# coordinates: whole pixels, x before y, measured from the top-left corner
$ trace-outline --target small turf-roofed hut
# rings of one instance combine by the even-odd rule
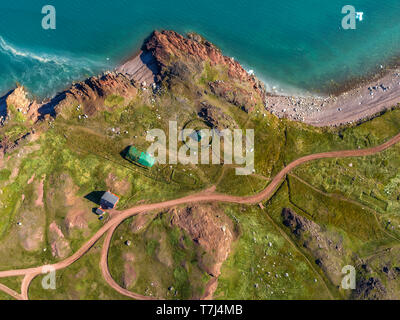
[[[110,209],[114,209],[119,200],[119,197],[112,193],[108,191],[106,192],[105,192],[100,201],[101,208],[105,210]]]

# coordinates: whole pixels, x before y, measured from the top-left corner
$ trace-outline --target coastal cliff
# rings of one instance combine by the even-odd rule
[[[49,115],[54,117],[70,106],[81,106],[84,114],[90,116],[103,106],[106,98],[111,95],[116,95],[122,97],[128,102],[136,96],[139,89],[150,86],[161,86],[164,79],[167,83],[172,79],[180,79],[188,86],[191,78],[202,78],[207,66],[221,69],[221,74],[206,80],[206,89],[236,106],[248,112],[258,103],[265,101],[266,94],[264,86],[255,76],[250,74],[235,60],[226,56],[214,45],[197,34],[191,33],[185,37],[173,31],[154,31],[150,37],[144,43],[141,52],[133,58],[127,61],[112,72],[107,72],[99,76],[95,76],[80,82],[75,83],[69,88],[58,94],[53,98],[41,104],[23,99],[12,100],[12,104],[29,114],[29,118],[34,122]],[[12,96],[21,95],[17,87]],[[192,89],[196,91],[202,90],[197,87]]]
[[[228,76],[234,80],[249,84],[259,94],[262,99],[265,99],[265,89],[263,84],[255,76],[250,74],[234,59],[223,55],[220,49],[199,35],[194,33],[190,33],[185,37],[173,31],[163,31],[161,32],[155,31],[145,44],[144,49],[152,54],[157,62],[161,72],[169,72],[171,65],[179,61],[185,61],[188,63],[195,63],[200,64],[208,61],[212,66],[224,66],[227,70]]]
[[[84,81],[75,83],[68,89],[62,92],[46,103],[42,105],[39,111],[40,115],[44,116],[48,114],[55,116],[61,112],[65,108],[72,106],[82,106],[83,113],[87,115],[93,115],[97,109],[103,106],[106,98],[111,95],[117,95],[122,97],[129,101],[135,97],[137,93],[137,89],[131,81],[125,76],[121,74],[113,72],[108,72],[100,76],[92,77]]]
[[[28,99],[26,90],[18,88],[13,91],[8,99],[1,99],[6,101],[8,115],[3,114],[0,123],[4,123],[11,118],[10,110],[16,109],[20,116],[34,122],[49,116],[53,117],[74,106],[82,110],[84,115],[90,116],[103,107],[107,97],[114,95],[123,98],[126,104],[135,98],[140,90],[151,87],[153,91],[162,89],[169,90],[186,90],[185,95],[196,101],[199,106],[204,103],[202,96],[212,94],[250,114],[259,105],[266,111],[274,114],[280,118],[286,118],[311,124],[315,126],[334,126],[361,121],[372,117],[396,105],[399,100],[400,92],[395,85],[400,73],[381,79],[384,84],[357,89],[337,97],[322,98],[314,97],[294,97],[274,95],[266,92],[264,84],[253,74],[248,72],[234,59],[224,55],[219,48],[196,33],[190,33],[185,36],[169,30],[154,31],[145,41],[140,52],[120,65],[113,71],[72,84],[70,88],[58,94],[53,98],[41,103]]]
[[[145,49],[151,52],[158,63],[161,69],[166,68],[171,65],[172,60],[173,61],[186,59],[195,62],[203,62],[209,60],[212,65],[222,65],[227,66],[229,76],[237,80],[253,82],[254,78],[247,73],[239,63],[232,58],[223,55],[217,47],[197,34],[191,33],[185,38],[185,37],[173,31],[164,31],[160,32],[156,31],[153,34],[145,44]]]
[[[77,116],[84,118],[95,116],[99,112],[107,110],[107,106],[114,97],[119,104],[126,106],[138,96],[140,92],[145,95],[146,99],[152,99],[158,94],[165,92],[189,97],[200,117],[204,116],[204,104],[216,112],[206,114],[208,123],[217,123],[223,127],[222,122],[230,122],[229,126],[236,127],[233,120],[222,120],[222,118],[230,119],[228,115],[221,117],[217,115],[225,114],[208,101],[210,96],[219,98],[225,103],[251,114],[258,104],[263,109],[265,105],[266,93],[263,83],[253,75],[248,73],[239,63],[232,58],[223,55],[220,49],[197,34],[191,33],[185,37],[173,31],[155,31],[145,40],[140,52],[117,68],[113,72],[108,71],[100,75],[91,77],[85,80],[74,83],[68,88],[52,98],[40,103],[31,97],[25,87],[19,86],[2,99],[5,103],[7,113],[0,120],[2,126],[12,125],[16,123],[25,124],[27,128],[27,132],[31,132],[40,122],[61,116],[66,119]],[[11,146],[19,145],[23,136],[7,136],[1,138],[3,154],[6,150],[12,150]]]

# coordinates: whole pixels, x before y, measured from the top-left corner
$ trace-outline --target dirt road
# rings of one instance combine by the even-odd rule
[[[282,182],[288,173],[298,166],[307,162],[319,159],[354,157],[369,156],[383,151],[400,142],[400,133],[388,141],[381,145],[367,149],[328,152],[309,155],[298,159],[294,161],[280,171],[268,186],[260,193],[256,195],[247,197],[240,197],[214,193],[212,190],[173,200],[152,204],[148,204],[140,205],[124,211],[112,211],[113,218],[92,236],[92,238],[87,242],[76,252],[71,256],[60,262],[49,266],[57,270],[64,269],[82,257],[103,235],[107,233],[103,248],[100,265],[105,280],[116,290],[122,294],[135,299],[154,299],[135,294],[120,287],[112,278],[108,269],[107,257],[112,235],[119,224],[128,218],[141,213],[194,203],[217,202],[244,204],[256,204],[271,197],[277,188]],[[0,272],[0,278],[19,276],[25,276],[21,289],[21,295],[23,299],[28,299],[28,291],[31,281],[37,276],[41,274],[44,266],[40,267],[5,271]],[[0,290],[1,290],[16,297],[14,291],[0,284]]]
[[[0,291],[2,291],[13,297],[14,299],[19,300],[24,300],[22,296],[13,290],[2,284],[0,284]]]
[[[113,234],[118,226],[116,223],[107,233],[104,241],[101,255],[100,266],[103,276],[107,283],[119,293],[128,297],[138,300],[155,300],[155,298],[141,295],[137,294],[125,289],[118,285],[112,277],[109,271],[108,260],[108,254]]]

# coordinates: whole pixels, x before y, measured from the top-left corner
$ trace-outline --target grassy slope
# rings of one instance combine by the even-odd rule
[[[57,179],[67,172],[77,189],[76,196],[81,198],[93,190],[106,190],[106,178],[111,172],[131,186],[122,196],[119,208],[127,208],[141,201],[156,202],[177,197],[203,189],[219,182],[217,190],[224,193],[244,195],[255,193],[265,187],[267,180],[256,177],[233,176],[231,167],[223,171],[221,166],[157,166],[150,170],[139,168],[123,160],[120,153],[127,145],[132,144],[144,149],[150,144],[145,141],[145,131],[154,128],[167,129],[168,120],[177,120],[179,127],[196,117],[196,106],[193,88],[178,83],[171,91],[155,97],[143,92],[127,107],[117,105],[123,101],[115,96],[108,98],[107,107],[94,118],[85,120],[79,119],[74,107],[66,111],[65,117],[48,124],[49,129],[40,139],[11,154],[0,174],[0,256],[5,257],[0,264],[1,269],[19,268],[53,262],[51,254],[42,250],[49,247],[47,232],[39,250],[29,253],[21,247],[16,224],[21,213],[32,207],[37,195],[35,189],[26,182],[35,174],[34,185],[45,174],[45,209],[34,208],[34,212],[46,216],[45,231],[54,218],[61,223],[67,214],[63,208],[64,196],[54,197],[51,203],[46,200],[52,197],[48,192],[63,186]],[[280,119],[265,113],[259,105],[251,116],[237,108],[211,95],[207,95],[202,98],[208,100],[232,116],[241,128],[255,128],[255,152],[256,172],[268,179],[272,177],[287,163],[303,155],[322,151],[362,148],[379,144],[400,131],[400,110],[395,110],[357,127],[331,130],[314,128]],[[362,203],[380,213],[379,220],[385,229],[391,220],[390,232],[396,233],[400,222],[398,214],[400,186],[398,176],[399,148],[396,147],[384,153],[367,159],[323,160],[307,164],[296,170],[296,174],[322,191],[339,193]],[[239,240],[234,254],[226,264],[226,272],[221,279],[219,292],[227,297],[275,297],[266,291],[251,290],[256,280],[252,278],[242,285],[238,276],[230,272],[241,263],[236,255],[251,245],[243,232],[243,240]],[[298,197],[296,204],[307,209],[316,221],[328,225],[338,223],[341,228],[347,223],[344,214],[338,214],[335,221],[320,220],[317,211],[321,199],[310,195],[307,204],[302,204],[304,193],[312,195],[313,191],[298,185],[297,190],[291,192],[291,197]],[[289,246],[278,232],[268,229],[265,222],[249,208],[250,220],[241,220],[241,227],[262,234],[273,232],[283,247]],[[89,224],[89,233],[68,236],[74,251],[102,225],[94,219]],[[27,130],[28,123],[17,121],[0,130],[15,139]],[[311,285],[298,294],[294,289],[285,295],[289,297],[318,297]],[[208,80],[217,80],[218,74],[208,68],[204,79],[196,85],[205,87]],[[328,212],[340,205],[347,211],[352,207],[331,199],[325,205]],[[229,277],[240,289],[236,294],[229,286]],[[370,231],[362,225],[359,231],[361,236],[368,236]],[[311,280],[311,273],[303,260],[303,270]],[[83,208],[89,209],[95,205],[84,199]],[[111,128],[119,128],[121,136],[112,132]],[[276,217],[284,204],[274,209]],[[17,167],[16,177],[10,178]],[[365,227],[372,222],[367,218]],[[20,199],[23,193],[26,200]],[[247,225],[251,220],[254,226]]]
[[[119,300],[123,300],[127,299],[108,286],[103,278],[99,267],[101,247],[101,240],[99,244],[95,245],[84,257],[66,269],[57,271],[56,276],[56,290],[50,290],[43,289],[42,284],[43,276],[39,276],[33,280],[30,287],[29,294],[29,298],[33,300]]]
[[[269,212],[275,208],[264,210],[254,207],[226,205],[224,210],[238,225],[241,231],[241,236],[234,246],[233,251],[224,265],[215,297],[219,299],[329,299],[330,294],[319,275],[294,245],[283,236],[279,227],[273,224],[268,216]],[[279,203],[277,210],[279,211],[286,201],[284,193],[278,193],[275,197]]]
[[[138,232],[132,233],[131,224],[135,218],[125,221],[118,229],[113,237],[109,260],[111,275],[123,286],[123,267],[125,262],[124,255],[129,254],[134,257],[132,265],[136,275],[135,279],[128,289],[140,294],[168,299],[189,299],[202,296],[204,288],[210,277],[198,267],[198,256],[202,252],[184,231],[176,227],[171,227],[169,220],[169,214],[151,217],[146,227]],[[128,240],[132,241],[132,246],[128,247],[124,243]]]

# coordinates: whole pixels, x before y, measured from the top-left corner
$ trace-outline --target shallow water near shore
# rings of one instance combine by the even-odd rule
[[[95,2],[86,0],[52,0],[57,12],[57,30],[45,31],[41,26],[43,2],[24,0],[0,2],[0,93],[5,94],[17,81],[25,85],[37,96],[46,97],[65,87],[70,83],[115,67],[123,60],[139,49],[144,39],[155,29],[173,29],[182,33],[190,31],[198,32],[221,48],[225,54],[232,56],[266,82],[269,89],[276,86],[278,90],[288,93],[317,93],[327,89],[333,83],[343,83],[355,77],[365,76],[400,54],[400,4],[398,0],[388,0],[383,4],[370,0],[353,0],[351,4],[359,11],[365,12],[363,22],[357,21],[357,30],[343,30],[341,26],[343,1],[333,0],[323,2],[314,0],[216,1],[205,0],[201,1],[159,1],[99,0]]]

